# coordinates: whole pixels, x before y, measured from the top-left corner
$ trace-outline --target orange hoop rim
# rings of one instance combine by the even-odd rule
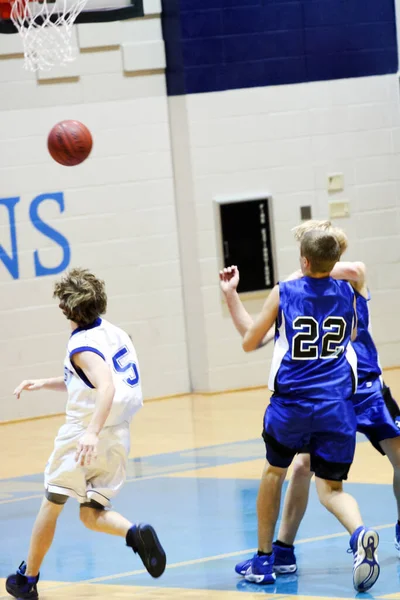
[[[1,19],[5,20],[10,19],[12,7],[14,3],[18,0],[1,0],[0,1],[0,19]],[[19,0],[17,1],[21,2],[21,1],[25,3],[26,4],[30,2],[34,2],[36,0]]]

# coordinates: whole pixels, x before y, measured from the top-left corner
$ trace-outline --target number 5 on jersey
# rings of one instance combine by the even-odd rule
[[[117,351],[114,355],[112,359],[114,368],[117,373],[128,373],[128,376],[124,378],[124,382],[131,387],[133,387],[139,383],[139,373],[136,364],[132,361],[129,360],[131,357],[129,349],[125,346]]]

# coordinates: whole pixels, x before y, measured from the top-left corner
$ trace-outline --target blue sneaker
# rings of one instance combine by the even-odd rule
[[[350,547],[349,551],[353,552],[354,559],[353,568],[353,584],[356,591],[361,592],[365,592],[373,586],[379,577],[380,569],[378,561],[377,550],[379,542],[379,537],[377,532],[371,529],[360,527],[352,535],[350,541]]]
[[[39,575],[34,578],[28,577],[25,575],[26,569],[26,563],[22,562],[16,573],[9,576],[6,580],[6,591],[12,596],[21,600],[37,600],[39,597],[37,590],[37,583],[39,579]]]
[[[288,548],[280,546],[275,543],[273,544],[274,558],[274,569],[275,573],[280,574],[289,574],[297,572],[297,566],[295,554],[294,550],[294,546]]]
[[[297,565],[294,551],[294,547],[286,548],[273,543],[274,563],[274,572],[278,574],[294,574],[297,570]],[[252,562],[252,559],[247,559],[239,563],[235,567],[235,572],[244,577]]]
[[[399,557],[400,559],[400,527],[399,523],[396,523],[395,534],[395,547],[398,552]]]
[[[244,577],[248,569],[251,567],[252,559],[247,559],[235,565],[235,572],[240,575]]]
[[[265,555],[260,556],[255,554],[244,576],[246,581],[263,585],[266,584],[275,584],[276,576],[273,569],[274,563],[274,556],[273,554],[269,556]]]

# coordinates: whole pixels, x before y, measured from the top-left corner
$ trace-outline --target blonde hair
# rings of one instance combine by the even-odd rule
[[[75,268],[64,274],[62,278],[55,284],[53,296],[59,298],[60,302],[59,305],[66,317],[80,326],[87,326],[92,324],[98,317],[106,312],[107,304],[107,298],[104,281],[97,278],[90,272],[86,269],[79,268]]]
[[[300,246],[301,256],[309,260],[311,273],[318,274],[330,273],[336,263],[340,258],[340,246],[337,238],[332,232],[317,229],[313,229],[305,232],[301,239]]]
[[[334,235],[337,239],[339,243],[341,256],[348,248],[348,239],[346,234],[341,228],[335,227],[332,224],[329,220],[308,220],[292,229],[296,241],[301,243],[304,234],[310,231],[316,230],[328,232]]]

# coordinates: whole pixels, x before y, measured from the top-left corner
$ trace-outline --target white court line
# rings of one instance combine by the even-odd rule
[[[44,591],[47,595],[48,591],[62,588],[70,586],[76,586],[86,584],[94,584],[147,573],[147,569],[138,569],[132,571],[111,575],[84,580],[73,582],[60,583],[46,587]],[[174,563],[167,565],[166,570],[184,567],[199,564],[203,564],[214,561],[240,556],[244,554],[253,554],[257,549],[253,548],[244,550],[238,551],[185,561]],[[303,539],[296,541],[296,544],[302,544],[349,536],[348,531],[337,533]],[[377,530],[387,529],[395,526],[393,523],[372,527]],[[0,600],[8,598],[10,596],[0,596]]]

